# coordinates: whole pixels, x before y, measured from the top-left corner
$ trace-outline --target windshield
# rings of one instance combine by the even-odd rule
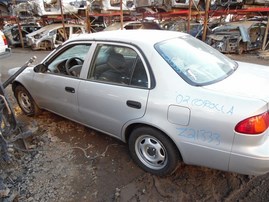
[[[156,49],[163,58],[177,73],[180,76],[187,82],[192,85],[198,86],[207,85],[221,80],[233,73],[237,66],[236,62],[230,59],[213,48],[189,35],[186,35],[179,38],[175,38],[158,43],[155,46]]]

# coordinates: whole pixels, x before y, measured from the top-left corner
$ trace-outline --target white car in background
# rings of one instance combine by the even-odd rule
[[[9,55],[11,53],[11,49],[8,47],[8,43],[6,38],[2,31],[0,31],[0,58],[4,56]]]
[[[84,27],[83,25],[71,24],[66,24],[64,25],[60,23],[58,24],[54,24],[48,25],[38,30],[28,34],[26,36],[27,45],[33,49],[34,50],[50,50],[56,48],[66,40],[73,37],[86,32]]]

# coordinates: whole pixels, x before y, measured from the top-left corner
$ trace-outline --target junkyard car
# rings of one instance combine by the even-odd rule
[[[46,50],[54,49],[55,48],[61,44],[66,40],[73,37],[86,32],[84,26],[80,25],[70,24],[65,24],[63,28],[63,24],[52,24],[44,27],[38,30],[26,35],[26,37],[27,45],[31,47],[33,50],[37,50],[41,49]]]
[[[122,10],[127,11],[134,11],[135,9],[134,5],[133,0],[98,0],[94,0],[90,2],[90,7],[92,11],[97,11],[101,12],[101,10],[106,11],[116,10],[119,11],[121,9],[120,4],[122,1]]]
[[[226,53],[236,53],[241,54],[245,51],[255,50],[256,49],[260,49],[262,45],[265,33],[266,27],[266,23],[258,21],[241,21],[237,22],[233,22],[222,25],[213,29],[211,34],[207,36],[207,43],[221,52]]]
[[[19,28],[17,24],[6,27],[3,31],[8,41],[8,44],[11,46],[19,46],[21,45],[21,41],[20,37]],[[26,45],[26,35],[35,31],[41,28],[42,27],[38,24],[34,23],[30,23],[28,24],[21,24],[20,26],[21,30],[22,38],[24,45]]]
[[[269,67],[233,61],[205,43],[187,34],[178,32],[159,30],[122,30],[81,35],[66,42],[48,55],[41,63],[34,67],[29,67],[18,76],[12,85],[15,96],[22,110],[29,115],[36,115],[40,109],[45,109],[112,136],[128,143],[130,152],[135,162],[145,170],[157,175],[163,175],[173,172],[181,159],[188,164],[200,165],[222,170],[256,175],[265,173],[269,171],[269,104]]]
[[[26,18],[36,16],[60,15],[61,13],[66,14],[76,14],[78,13],[80,9],[86,9],[86,1],[80,0],[62,0],[60,3],[60,0],[34,0],[30,1],[26,1],[15,5],[14,9],[14,13],[15,15],[20,17],[21,18]],[[61,8],[62,5],[62,10]]]
[[[10,54],[11,50],[8,46],[8,43],[6,38],[3,32],[1,30],[0,32],[0,57],[6,56]]]

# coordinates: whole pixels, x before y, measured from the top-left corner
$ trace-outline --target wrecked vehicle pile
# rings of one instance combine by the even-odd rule
[[[266,23],[259,21],[240,21],[236,22],[230,22],[215,28],[211,31],[213,32],[207,36],[206,43],[207,43],[219,51],[223,53],[235,53],[242,54],[243,52],[260,49],[262,45],[265,35],[266,27],[267,27]]]
[[[20,31],[19,28],[18,24],[11,25],[4,28],[3,32],[7,38],[9,46],[20,46],[22,45],[20,36],[20,32],[21,31],[21,34],[24,45],[27,45],[26,39],[26,35],[35,31],[41,28],[41,26],[37,23],[30,23],[26,24],[20,24]]]
[[[57,47],[65,41],[70,38],[72,38],[81,34],[86,33],[85,28],[85,27],[81,25],[71,24],[61,24],[57,23],[59,24],[53,24],[45,26],[38,30],[26,35],[26,39],[27,45],[32,48],[30,49],[37,50],[51,50]]]

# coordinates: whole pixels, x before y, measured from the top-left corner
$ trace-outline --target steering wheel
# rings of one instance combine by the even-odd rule
[[[71,57],[73,58],[69,58],[65,63],[65,69],[68,75],[72,75],[72,72],[71,74],[70,69],[75,65],[82,65],[84,61],[80,58],[78,57]]]

